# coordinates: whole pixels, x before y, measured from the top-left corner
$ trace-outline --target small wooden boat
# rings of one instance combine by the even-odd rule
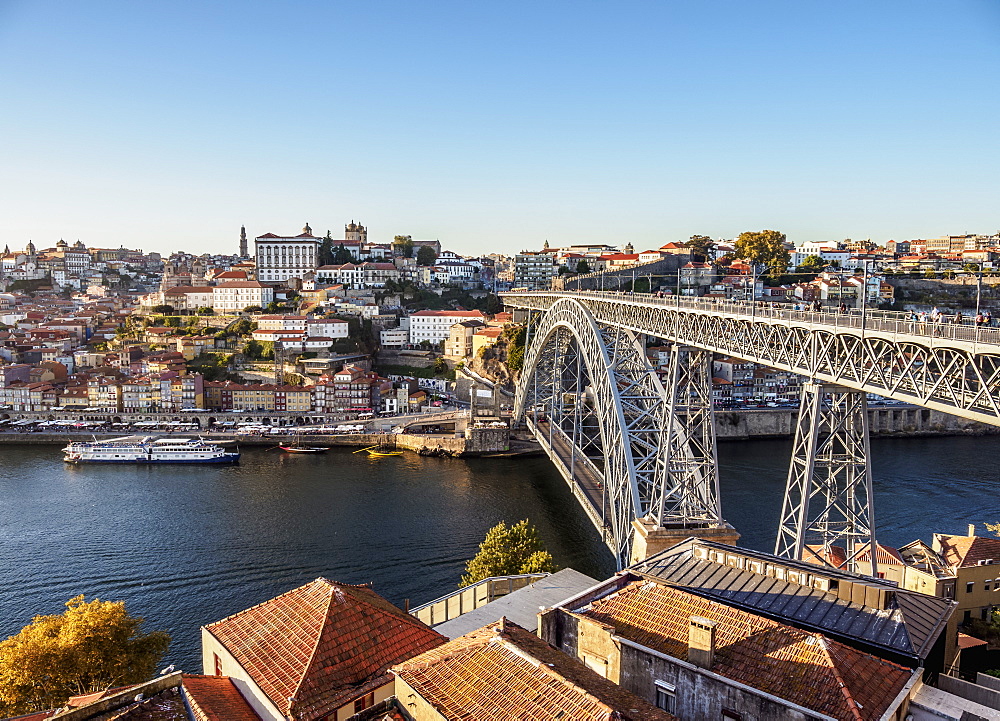
[[[294,445],[287,446],[279,445],[280,449],[286,452],[293,453],[326,453],[329,449],[325,447],[314,447]]]
[[[370,457],[382,457],[401,456],[403,451],[399,451],[392,447],[386,446],[371,446],[352,452],[355,453],[367,452]]]
[[[281,444],[277,447],[284,451],[290,453],[303,453],[307,454],[312,453],[324,453],[329,449],[326,447],[315,447],[302,445],[301,435],[296,435],[292,443],[284,445]]]

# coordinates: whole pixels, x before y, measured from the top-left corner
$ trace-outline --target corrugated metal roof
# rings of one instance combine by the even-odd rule
[[[884,649],[917,660],[926,658],[952,612],[952,604],[946,600],[898,588],[865,576],[821,567],[811,563],[794,561],[747,549],[690,539],[634,565],[631,570],[678,588],[803,628],[814,629],[849,643],[853,641]],[[837,594],[711,561],[693,557],[695,546],[711,548],[773,563],[811,574],[893,591],[885,610],[839,599]]]

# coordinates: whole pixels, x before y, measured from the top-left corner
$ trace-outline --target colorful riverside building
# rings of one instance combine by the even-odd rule
[[[228,381],[222,382],[208,382],[204,384],[206,408],[213,410],[230,411],[310,412],[313,408],[313,387],[305,386],[262,384],[241,384]]]

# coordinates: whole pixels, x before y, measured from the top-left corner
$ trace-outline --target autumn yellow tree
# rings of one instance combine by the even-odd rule
[[[552,572],[557,570],[551,555],[544,547],[536,529],[525,519],[508,528],[505,523],[501,522],[489,530],[476,555],[466,563],[466,573],[462,578],[459,586],[464,587],[489,577],[544,572]]]
[[[790,259],[790,255],[784,244],[786,240],[785,234],[774,230],[764,230],[757,232],[748,231],[741,233],[735,241],[734,248],[737,256],[749,262],[766,268],[769,274],[774,278],[786,272]]]
[[[0,716],[17,715],[61,706],[71,696],[144,681],[153,675],[170,642],[169,636],[163,632],[141,633],[143,619],[128,615],[124,602],[87,601],[82,594],[66,602],[67,610],[59,615],[37,616],[16,635],[0,642]]]

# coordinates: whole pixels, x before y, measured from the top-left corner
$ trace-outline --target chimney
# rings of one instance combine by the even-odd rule
[[[968,524],[968,537],[975,537],[975,524]]]
[[[714,662],[714,656],[716,644],[716,622],[700,616],[691,616],[689,628],[689,642],[688,661],[702,668],[711,669]]]

